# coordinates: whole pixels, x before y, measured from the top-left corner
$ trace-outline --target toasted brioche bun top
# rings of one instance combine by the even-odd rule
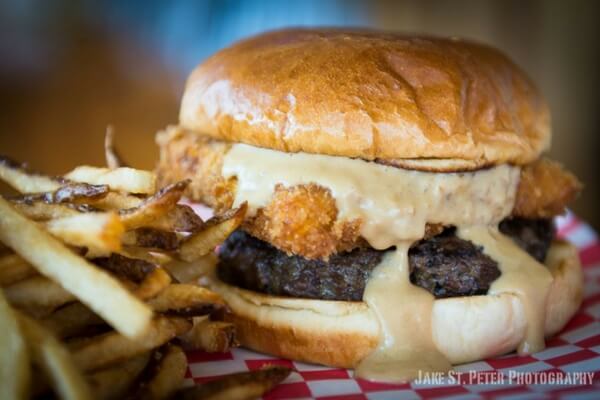
[[[524,164],[533,161],[549,146],[551,133],[549,111],[541,95],[526,75],[501,52],[483,45],[461,40],[411,36],[370,31],[325,29],[295,29],[266,33],[237,43],[217,53],[195,69],[187,82],[180,113],[180,124],[185,128],[220,139],[290,152],[303,152],[389,161],[434,159],[475,161],[478,165],[504,163]]]

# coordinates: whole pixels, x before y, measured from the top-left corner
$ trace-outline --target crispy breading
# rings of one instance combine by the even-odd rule
[[[522,168],[513,215],[525,218],[549,218],[563,213],[567,205],[574,200],[582,189],[582,185],[575,176],[556,162],[543,158]]]
[[[336,203],[329,190],[315,184],[308,184],[286,188],[278,185],[269,204],[244,222],[243,229],[252,235],[269,243],[289,254],[298,254],[308,258],[326,258],[335,253],[366,245],[360,234],[361,220],[339,220]],[[157,170],[160,186],[188,178],[192,179],[186,194],[190,199],[202,202],[222,212],[232,207],[237,184],[235,178],[224,179],[221,174],[223,158],[231,145],[173,127],[158,136],[157,141],[160,147],[160,159]],[[523,168],[515,206],[514,215],[526,218],[545,218],[561,213],[568,202],[576,196],[581,186],[574,176],[555,163],[548,160],[544,159]],[[439,224],[427,224],[426,238],[439,233],[444,227]]]

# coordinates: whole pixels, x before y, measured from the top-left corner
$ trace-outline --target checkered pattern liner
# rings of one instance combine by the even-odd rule
[[[514,354],[478,362],[457,366],[456,371],[477,371],[477,375],[483,384],[472,384],[473,380],[462,379],[467,373],[461,375],[460,381],[431,384],[410,383],[398,385],[381,384],[353,378],[352,371],[307,364],[273,357],[242,349],[236,349],[227,353],[211,354],[199,352],[188,352],[187,384],[200,384],[226,374],[257,369],[267,364],[276,364],[291,367],[294,371],[285,381],[265,396],[265,399],[352,399],[445,398],[470,399],[491,398],[514,399],[563,398],[574,399],[600,399],[600,241],[592,228],[571,214],[557,219],[558,233],[578,247],[585,274],[585,295],[583,305],[561,334],[547,342],[547,347],[544,351],[528,356],[521,357]],[[498,384],[499,380],[485,381],[486,374],[492,377],[507,376],[511,371],[558,375],[576,372],[595,372],[591,384],[526,384],[522,382]]]

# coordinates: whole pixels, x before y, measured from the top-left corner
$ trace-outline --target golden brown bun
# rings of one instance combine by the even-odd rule
[[[528,77],[502,53],[487,46],[461,40],[411,36],[362,30],[310,29],[295,29],[267,33],[240,42],[212,56],[192,73],[187,83],[180,112],[180,124],[185,128],[221,139],[291,152],[303,152],[382,160],[435,158],[469,160],[457,164],[470,167],[507,162],[523,164],[533,161],[549,146],[551,133],[548,107]],[[455,169],[457,160],[449,163]]]
[[[236,325],[239,341],[246,347],[280,357],[338,367],[352,368],[376,347],[378,340],[378,323],[366,304],[361,302],[326,301],[270,296],[237,288],[214,280],[214,289],[222,295],[234,314],[231,318]],[[526,321],[522,303],[516,295],[507,293],[499,295],[474,296],[439,299],[435,301],[432,316],[432,326],[434,342],[453,364],[465,363],[506,353],[515,349],[525,334]],[[583,277],[576,249],[566,242],[557,241],[552,244],[546,263],[555,278],[547,299],[545,332],[547,336],[557,333],[576,312],[582,301]]]

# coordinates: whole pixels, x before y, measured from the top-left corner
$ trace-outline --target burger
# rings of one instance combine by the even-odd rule
[[[455,365],[515,351],[525,355],[544,349],[545,338],[559,332],[577,310],[582,300],[582,274],[575,247],[556,238],[553,217],[562,213],[582,188],[576,177],[543,155],[551,143],[550,113],[544,99],[526,74],[498,50],[470,41],[359,30],[295,29],[267,33],[244,40],[213,55],[194,70],[187,82],[181,105],[179,125],[159,134],[159,178],[165,183],[191,178],[188,196],[221,212],[247,204],[247,212],[242,226],[221,246],[211,284],[227,302],[242,345],[275,356],[355,370],[357,377],[392,382],[414,379],[420,372],[447,372]]]

